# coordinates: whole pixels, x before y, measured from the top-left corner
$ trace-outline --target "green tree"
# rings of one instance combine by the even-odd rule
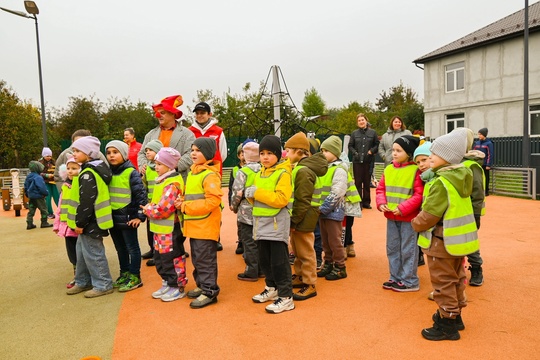
[[[388,92],[383,90],[376,101],[375,105],[379,111],[381,116],[386,118],[387,121],[386,128],[388,127],[388,122],[393,116],[397,115],[401,117],[406,125],[411,131],[424,129],[424,120],[423,107],[422,103],[417,100],[417,94],[412,88],[404,86],[401,81],[400,84],[390,88]]]
[[[80,129],[87,129],[91,131],[93,136],[100,138],[105,138],[109,130],[104,121],[103,105],[98,99],[94,99],[94,96],[88,97],[79,96],[77,97],[70,97],[68,108],[55,109],[55,122],[55,131],[60,139],[70,139],[74,131]]]
[[[124,128],[132,127],[135,131],[136,137],[140,143],[148,131],[157,126],[157,121],[149,104],[143,102],[131,103],[127,98],[122,99],[111,99],[107,105],[105,113],[103,115],[104,125],[106,128],[106,139],[123,139]]]
[[[326,105],[324,101],[321,96],[313,86],[311,89],[307,90],[304,94],[304,99],[302,103],[302,109],[304,114],[308,117],[326,114]]]
[[[41,117],[38,109],[30,104],[22,101],[10,87],[8,87],[5,81],[0,81],[0,168],[23,167],[27,167],[29,161],[41,158],[42,142]]]

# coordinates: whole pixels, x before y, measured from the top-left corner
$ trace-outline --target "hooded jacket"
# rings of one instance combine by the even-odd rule
[[[433,234],[437,238],[443,238],[443,225],[442,218],[449,205],[448,200],[448,192],[442,183],[434,180],[426,197],[422,210],[411,222],[413,229],[417,232],[426,231],[434,226]],[[472,171],[461,164],[445,166],[435,169],[436,177],[443,177],[450,182],[462,198],[471,197],[473,186],[473,178]],[[444,246],[433,246],[437,243],[432,241],[432,245],[426,252],[426,254],[441,257],[451,257],[444,248]]]
[[[127,228],[127,222],[135,218],[139,218],[143,223],[146,219],[146,217],[139,205],[145,206],[148,202],[147,193],[142,181],[140,173],[136,170],[131,172],[129,180],[129,184],[131,192],[131,202],[123,208],[112,211],[113,222],[116,228]],[[112,175],[119,175],[128,168],[136,168],[129,159],[117,166],[111,166],[111,171]]]
[[[473,150],[478,150],[484,153],[485,155],[484,161],[482,165],[485,167],[492,167],[493,165],[493,144],[491,140],[487,138],[483,139],[485,140],[479,140],[475,142],[473,146]]]
[[[95,215],[94,204],[97,198],[98,194],[97,182],[92,172],[87,172],[79,176],[79,189],[73,189],[73,191],[79,191],[79,203],[76,214],[75,220],[77,227],[82,228],[83,229],[83,233],[93,237],[100,237],[108,235],[108,231],[99,228]],[[95,171],[102,179],[107,186],[108,186],[112,178],[112,173],[106,162],[99,160],[93,160],[83,164],[81,168],[81,174],[84,169],[89,168]]]
[[[221,214],[221,203],[223,193],[221,187],[221,179],[219,175],[219,165],[215,165],[212,159],[203,164],[194,164],[192,165],[190,174],[196,175],[207,170],[210,173],[203,179],[204,198],[195,200],[182,202],[180,209],[181,213],[196,216],[209,215],[203,219],[195,220],[190,220],[184,219],[184,236],[197,239],[218,241],[220,232]],[[190,185],[189,182],[192,178],[188,176],[186,184],[186,192]],[[191,195],[186,193],[185,195]]]
[[[467,160],[471,160],[476,162],[480,166],[471,166],[470,168],[472,172],[473,180],[473,186],[471,195],[471,199],[474,213],[475,217],[479,217],[481,215],[484,204],[485,197],[484,180],[484,173],[482,167],[484,161],[485,155],[482,151],[476,150],[471,150],[466,153],[462,162]]]
[[[261,167],[260,163],[254,162],[249,162],[240,169],[237,173],[231,188],[231,207],[233,212],[237,214],[237,221],[249,225],[253,225],[253,205],[248,202],[244,195],[244,191],[246,187],[247,176],[245,172],[247,168],[254,172],[255,174],[260,171]]]
[[[49,194],[44,180],[42,176],[37,172],[31,171],[27,176],[25,180],[24,187],[24,191],[29,199],[40,199],[45,197]]]
[[[294,199],[291,218],[291,228],[303,232],[311,232],[315,229],[319,216],[319,208],[311,205],[311,202],[317,177],[325,175],[328,170],[328,163],[323,153],[320,152],[310,157],[306,157],[301,159],[296,166],[302,166],[296,173],[294,181]]]
[[[196,121],[188,128],[195,134],[195,138],[204,137],[210,137],[215,139],[218,150],[215,155],[214,159],[220,161],[222,166],[226,159],[228,154],[227,142],[222,128],[217,125],[218,120],[214,118],[211,118],[208,124],[203,128]]]

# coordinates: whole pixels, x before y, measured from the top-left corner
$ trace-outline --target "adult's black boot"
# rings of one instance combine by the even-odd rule
[[[480,286],[484,283],[482,267],[479,265],[472,265],[468,268],[471,272],[471,278],[469,282],[471,286]]]
[[[440,317],[438,310],[434,315],[434,323],[432,327],[424,329],[420,332],[425,339],[432,341],[449,340],[460,340],[460,335],[456,325],[456,319],[444,318]]]
[[[33,222],[27,222],[27,228],[25,229],[30,230],[36,228],[36,225],[33,224]]]

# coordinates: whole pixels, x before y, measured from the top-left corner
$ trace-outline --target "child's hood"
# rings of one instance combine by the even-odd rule
[[[112,178],[112,173],[108,165],[104,162],[101,160],[97,159],[89,162],[83,165],[83,169],[87,167],[93,170],[98,173],[104,182],[108,185],[110,182]]]
[[[451,183],[457,191],[459,195],[463,198],[468,197],[472,194],[473,184],[473,178],[472,171],[464,166],[463,164],[457,164],[455,165],[451,165],[440,168],[436,171],[437,175],[443,177]]]
[[[291,164],[289,159],[282,159],[279,161],[273,166],[269,168],[261,167],[261,174],[266,177],[271,175],[274,171],[281,169],[285,169],[286,171],[290,173],[291,171]]]
[[[220,168],[219,164],[215,164],[213,160],[209,160],[203,164],[193,164],[191,168],[192,173],[194,174],[198,174],[203,171],[205,170],[209,170],[215,172],[219,174],[220,170]]]
[[[29,169],[31,172],[38,173],[38,174],[44,171],[44,165],[38,161],[30,161],[29,165]]]
[[[325,175],[328,170],[328,164],[326,159],[323,153],[319,152],[310,157],[307,157],[300,160],[299,165],[305,166],[312,170],[318,177]]]
[[[485,156],[485,153],[479,150],[470,150],[465,154],[464,159],[465,160],[471,160],[476,162],[481,165],[483,165],[484,160]]]
[[[217,119],[212,117],[213,118],[210,118],[209,122],[204,128],[204,129],[201,127],[197,121],[193,121],[193,122],[192,126],[196,128],[201,131],[202,135],[203,134],[213,125],[217,124],[218,122],[218,120]]]
[[[122,173],[125,170],[129,168],[135,168],[133,164],[132,164],[130,160],[127,160],[122,163],[122,164],[114,166],[112,164],[110,167],[111,171],[113,175],[118,175]]]

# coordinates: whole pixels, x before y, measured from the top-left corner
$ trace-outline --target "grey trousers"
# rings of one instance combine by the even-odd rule
[[[213,240],[190,238],[191,257],[194,268],[193,272],[193,276],[197,286],[201,289],[204,295],[212,298],[218,296],[220,289],[217,283],[218,272],[217,257],[217,242]]]

